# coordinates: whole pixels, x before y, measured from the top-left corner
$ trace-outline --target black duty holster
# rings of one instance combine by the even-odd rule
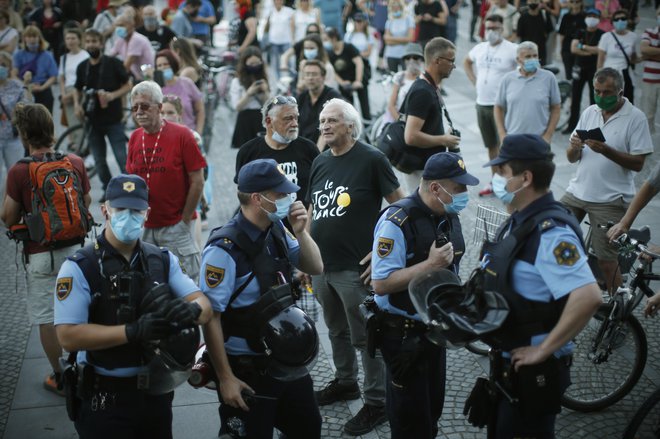
[[[375,358],[376,350],[380,348],[381,342],[382,331],[381,331],[379,315],[381,312],[375,302],[373,293],[365,298],[365,300],[359,306],[360,311],[365,321],[366,329],[366,347],[367,353],[371,358]]]
[[[62,382],[65,393],[65,403],[68,417],[71,421],[75,421],[78,416],[81,404],[81,399],[78,391],[79,387],[78,380],[78,369],[75,363],[70,362],[60,358],[60,364],[62,371]]]

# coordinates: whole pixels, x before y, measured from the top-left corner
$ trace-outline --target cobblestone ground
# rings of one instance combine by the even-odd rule
[[[14,390],[20,371],[30,328],[26,316],[25,289],[25,274],[20,261],[20,254],[16,256],[16,245],[5,238],[5,228],[0,226],[0,287],[2,302],[0,309],[0,438],[4,433],[7,419],[14,395]]]

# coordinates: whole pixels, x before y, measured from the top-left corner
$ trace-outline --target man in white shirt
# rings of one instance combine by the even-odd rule
[[[603,68],[596,72],[594,79],[594,96],[596,104],[589,107],[583,112],[572,136],[567,151],[567,157],[570,163],[578,163],[576,174],[571,181],[561,202],[568,206],[580,221],[588,214],[592,229],[592,244],[609,291],[614,291],[621,282],[621,276],[618,268],[616,247],[610,246],[605,230],[595,226],[611,221],[617,224],[624,215],[629,204],[635,195],[634,174],[642,169],[647,155],[653,152],[653,145],[645,115],[642,111],[632,105],[623,95],[624,83],[623,77],[619,71],[613,68]],[[591,130],[599,127],[606,141],[582,139],[577,135],[577,130]]]
[[[498,156],[500,142],[493,112],[497,94],[501,81],[505,74],[516,69],[517,64],[516,57],[517,45],[503,38],[503,18],[499,15],[489,15],[485,20],[486,41],[478,44],[470,51],[464,62],[464,69],[469,79],[476,87],[477,96],[476,103],[477,119],[484,144],[488,151],[489,161]],[[480,196],[492,195],[493,191],[490,182],[486,187],[479,192]]]

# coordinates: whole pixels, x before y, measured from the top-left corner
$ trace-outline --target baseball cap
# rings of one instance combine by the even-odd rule
[[[112,208],[121,208],[139,210],[145,210],[149,207],[148,198],[148,188],[144,179],[137,175],[131,174],[119,174],[111,179],[108,184],[106,191],[106,199]]]
[[[592,7],[585,9],[585,15],[595,15],[599,17],[601,16],[601,11],[593,7]]]
[[[449,179],[457,183],[472,186],[479,184],[479,179],[468,173],[466,170],[465,164],[461,156],[455,153],[447,152],[441,152],[433,155],[428,159],[425,165],[422,176],[423,180],[430,180]]]
[[[276,161],[272,159],[257,159],[246,164],[239,170],[238,177],[238,191],[245,193],[251,193],[269,190],[282,193],[291,193],[299,191],[300,187],[289,180],[281,169]]]
[[[367,21],[367,18],[365,14],[361,12],[357,12],[352,17],[354,21]]]
[[[505,136],[498,156],[484,165],[484,167],[499,165],[512,160],[541,160],[545,159],[549,160],[553,157],[550,146],[541,136],[530,134],[514,134]]]

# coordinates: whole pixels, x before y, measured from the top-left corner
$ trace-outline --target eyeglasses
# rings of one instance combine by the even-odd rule
[[[145,103],[139,103],[134,105],[131,108],[131,112],[135,113],[139,110],[143,111],[147,111],[153,107],[158,105],[157,104]]]
[[[284,105],[290,104],[297,105],[297,101],[294,97],[290,96],[283,96],[279,95],[271,99],[267,105],[266,109],[265,114],[268,114],[271,109],[275,106]]]
[[[488,31],[500,31],[504,28],[500,26],[495,26],[493,27],[485,27],[485,30]]]
[[[421,61],[425,60],[424,59],[423,57],[415,56],[406,56],[408,57],[404,57],[403,60],[404,62],[408,60]]]
[[[449,62],[450,64],[455,65],[455,58],[451,59],[446,57],[438,56],[438,58],[443,59]]]

